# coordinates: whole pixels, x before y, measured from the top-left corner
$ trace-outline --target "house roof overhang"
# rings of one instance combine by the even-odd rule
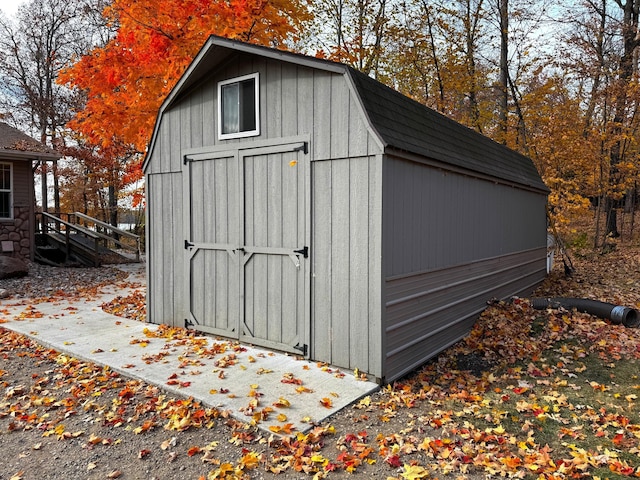
[[[25,151],[9,149],[4,149],[0,148],[0,161],[6,160],[15,161],[52,161],[60,159],[61,155],[57,154],[41,152]]]
[[[61,158],[60,154],[43,143],[36,140],[20,130],[0,121],[0,160],[23,161],[52,161]]]

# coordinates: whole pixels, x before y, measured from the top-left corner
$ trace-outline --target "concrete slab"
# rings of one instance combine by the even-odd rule
[[[258,419],[257,426],[268,431],[290,432],[305,431],[334,413],[378,389],[377,384],[356,377],[354,373],[304,360],[297,357],[237,343],[231,340],[201,335],[185,335],[183,329],[164,338],[166,331],[158,326],[117,317],[102,311],[101,304],[118,296],[127,296],[137,289],[144,290],[144,275],[140,265],[129,264],[124,267],[130,274],[127,288],[114,286],[104,289],[105,293],[93,299],[36,303],[6,299],[1,302],[3,327],[26,335],[41,343],[78,358],[106,365],[124,375],[156,385],[167,391],[199,400],[202,404],[230,411],[235,418],[249,423]]]

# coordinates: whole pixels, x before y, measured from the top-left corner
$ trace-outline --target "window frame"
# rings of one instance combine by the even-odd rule
[[[14,181],[13,176],[14,170],[12,162],[0,161],[0,166],[9,166],[9,177],[10,189],[4,189],[0,187],[0,194],[8,193],[9,199],[9,216],[2,216],[2,212],[0,212],[0,221],[10,221],[14,219],[13,205]]]
[[[256,136],[260,135],[260,92],[259,71],[251,74],[236,77],[218,82],[217,89],[217,99],[218,137],[221,140],[232,139]],[[223,133],[223,116],[222,93],[223,87],[233,84],[237,84],[250,79],[254,80],[255,129],[228,133]]]

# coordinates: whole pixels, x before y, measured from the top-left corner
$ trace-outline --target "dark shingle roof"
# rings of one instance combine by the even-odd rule
[[[40,142],[25,134],[19,130],[3,122],[0,122],[0,155],[3,151],[9,151],[13,153],[17,153],[20,152],[42,154],[37,156],[52,156],[59,157],[60,155],[50,148]]]
[[[548,191],[535,166],[530,159],[451,119],[409,98],[354,69],[348,68],[348,73],[351,77],[372,125],[381,137],[386,146],[413,153],[458,167],[531,187]]]

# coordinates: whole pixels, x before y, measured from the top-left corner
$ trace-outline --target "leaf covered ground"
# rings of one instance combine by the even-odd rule
[[[305,434],[276,437],[230,418],[226,412],[204,406],[190,399],[172,397],[156,387],[116,374],[107,368],[83,362],[37,344],[0,327],[0,448],[3,452],[0,479],[208,478],[382,478],[411,479],[434,478],[473,479],[492,477],[544,479],[640,477],[640,417],[638,413],[640,332],[576,312],[533,310],[526,299],[490,304],[468,337],[413,374],[356,403]],[[538,290],[535,295],[590,298],[640,308],[640,248],[621,247],[605,256],[593,253],[573,258],[576,272],[568,279],[559,267]],[[144,320],[144,301],[139,294],[114,300],[103,308],[120,315]],[[87,284],[75,294],[86,295],[96,287]]]

